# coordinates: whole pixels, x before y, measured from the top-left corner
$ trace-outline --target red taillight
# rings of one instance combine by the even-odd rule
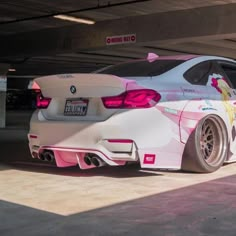
[[[133,143],[133,140],[127,139],[108,139],[107,141],[111,143]]]
[[[38,137],[39,136],[30,134],[29,137],[29,138],[33,139],[37,139]]]
[[[107,97],[103,97],[102,99],[103,103],[106,108],[115,109],[115,108],[124,109],[145,108],[149,108],[155,106],[160,99],[161,99],[161,95],[155,91],[154,90],[146,89],[141,89],[137,90],[130,90],[116,96]]]
[[[51,98],[47,98],[43,97],[43,96],[42,94],[38,94],[37,97],[37,108],[42,109],[46,109],[49,105],[51,101]]]

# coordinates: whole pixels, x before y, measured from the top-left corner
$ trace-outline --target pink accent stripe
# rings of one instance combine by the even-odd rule
[[[30,134],[29,137],[32,139],[37,139],[38,137],[39,136],[35,135]]]
[[[111,143],[133,143],[133,140],[127,139],[108,139],[107,141]]]

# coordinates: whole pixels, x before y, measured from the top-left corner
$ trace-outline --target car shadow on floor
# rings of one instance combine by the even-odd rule
[[[116,235],[122,235],[141,236],[145,235],[154,236],[187,236],[191,235],[196,236],[220,236],[224,235],[231,236],[235,236],[236,228],[235,220],[236,218],[236,175],[230,176],[173,190],[131,200],[117,203],[111,205],[71,214],[60,214],[37,209],[27,206],[27,200],[22,205],[0,200],[0,235],[9,236],[22,235],[26,236],[37,235],[65,236],[66,235],[74,236],[81,235],[91,236]],[[70,199],[70,196],[59,204],[56,199],[61,197],[55,195],[55,202],[50,202],[50,206],[55,205],[58,213],[69,201],[77,210],[82,199],[85,205],[89,203],[89,198]],[[36,203],[40,203],[40,207],[45,209],[49,203],[41,202],[39,197]],[[79,186],[74,187],[79,188]]]
[[[30,172],[49,174],[76,177],[84,177],[99,176],[103,176],[115,178],[129,178],[150,176],[154,176],[163,175],[156,171],[146,170],[141,169],[139,164],[135,164],[123,166],[103,166],[103,167],[84,170],[81,170],[78,166],[72,167],[63,168],[59,168],[52,164],[46,164],[36,161],[34,162],[31,161],[27,162],[21,162],[3,163],[5,164],[3,168],[7,169],[13,169]],[[1,161],[0,166],[1,167]]]

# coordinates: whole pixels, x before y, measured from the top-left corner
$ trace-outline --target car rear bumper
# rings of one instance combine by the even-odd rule
[[[62,167],[71,166],[79,164],[82,169],[94,167],[93,165],[88,166],[84,165],[84,159],[87,154],[91,154],[97,155],[99,159],[106,164],[111,165],[123,165],[127,162],[136,162],[140,161],[141,166],[147,168],[166,168],[179,169],[181,165],[182,153],[185,145],[179,141],[178,128],[164,119],[167,119],[156,108],[146,110],[145,116],[138,110],[133,110],[126,113],[121,113],[111,117],[108,120],[100,122],[74,122],[52,121],[39,119],[40,111],[36,111],[32,116],[29,135],[29,145],[32,157],[39,157],[42,152],[49,150],[53,151],[57,166]],[[156,121],[162,121],[161,125]]]

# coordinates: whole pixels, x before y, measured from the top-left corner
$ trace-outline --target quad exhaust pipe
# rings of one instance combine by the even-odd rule
[[[106,164],[98,155],[91,153],[87,153],[84,158],[84,161],[88,166],[93,165],[97,167],[100,167],[106,165]],[[40,160],[49,162],[53,162],[55,158],[54,153],[52,150],[45,150],[36,156],[40,159]],[[35,157],[35,154],[34,155]]]
[[[91,165],[95,165],[93,166],[100,167],[106,165],[106,164],[98,155],[91,153],[89,153],[85,155],[84,160],[85,163],[90,166]]]
[[[53,151],[50,150],[47,150],[43,151],[43,152],[39,154],[39,159],[43,161],[45,161],[52,162],[55,158]]]

